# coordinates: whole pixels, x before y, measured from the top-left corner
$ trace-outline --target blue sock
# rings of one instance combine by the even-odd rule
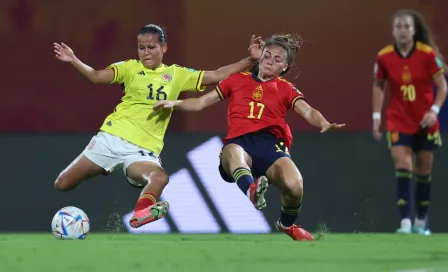
[[[412,174],[410,170],[404,169],[396,169],[397,189],[397,204],[401,218],[402,219],[406,218],[410,218],[411,184]]]
[[[301,206],[301,204],[297,205],[299,206],[291,206],[287,207],[283,206],[281,208],[281,215],[280,219],[281,225],[285,227],[289,227],[294,224],[294,222],[298,216]]]
[[[235,169],[232,174],[233,178],[242,192],[246,194],[249,189],[250,185],[254,183],[254,180],[251,172],[249,169],[242,167]]]
[[[426,218],[429,206],[430,201],[431,185],[431,177],[430,175],[427,175],[423,176],[416,176],[415,199],[416,212],[417,218],[422,220]]]

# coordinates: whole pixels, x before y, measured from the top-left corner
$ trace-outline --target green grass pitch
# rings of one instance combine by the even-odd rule
[[[300,271],[344,272],[353,271],[365,272],[376,271],[431,272],[448,271],[448,235],[436,234],[428,237],[416,235],[378,234],[328,234],[317,242],[296,242],[282,234],[258,235],[179,235],[175,234],[161,235],[102,234],[92,233],[84,241],[57,241],[51,233],[45,234],[0,234],[0,272],[53,272],[78,271],[82,272],[113,271],[131,272],[135,271],[162,272],[177,271],[206,272],[260,272],[267,271],[271,272]]]

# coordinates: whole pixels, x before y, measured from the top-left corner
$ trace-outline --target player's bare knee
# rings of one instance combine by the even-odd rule
[[[229,168],[230,172],[237,168],[242,167],[249,168],[249,166],[247,162],[246,163],[245,153],[244,149],[238,145],[234,144],[230,144],[223,148],[223,157],[224,161],[226,161],[225,169]]]
[[[405,169],[412,170],[413,165],[412,161],[412,157],[406,156],[394,156],[393,158],[395,169]]]
[[[150,177],[150,181],[152,184],[156,184],[160,186],[165,187],[169,182],[169,177],[167,173],[165,172],[159,171],[161,172],[155,172],[151,173]]]
[[[430,175],[432,170],[432,165],[429,163],[424,163],[420,162],[420,163],[417,162],[414,170],[415,174],[422,176]]]
[[[394,165],[395,165],[395,169],[406,169],[410,171],[414,170],[413,169],[413,167],[412,162],[409,162],[405,160],[403,161],[396,161]]]
[[[287,180],[285,188],[286,189],[284,193],[288,195],[292,198],[297,199],[302,198],[303,192],[303,179],[300,177],[294,177],[296,178],[291,178]]]
[[[433,155],[431,154],[427,154],[423,155],[419,154],[416,160],[414,172],[418,175],[424,176],[425,175],[430,175],[432,170],[433,159]]]
[[[403,148],[397,147],[393,149],[392,150],[392,158],[394,162],[395,168],[396,169],[407,169],[412,171],[413,165],[412,151],[407,148]]]
[[[224,146],[223,155],[228,159],[226,160],[233,161],[237,160],[239,161],[244,159],[244,150],[239,146],[235,144],[230,144],[225,147]]]

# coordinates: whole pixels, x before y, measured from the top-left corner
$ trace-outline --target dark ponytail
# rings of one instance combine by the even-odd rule
[[[147,25],[142,27],[139,31],[137,35],[152,34],[158,34],[158,40],[160,44],[165,44],[167,40],[166,30],[164,28],[154,24],[149,24]]]

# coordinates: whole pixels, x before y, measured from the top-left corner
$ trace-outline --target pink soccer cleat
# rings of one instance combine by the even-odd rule
[[[141,210],[135,211],[133,215],[129,221],[130,226],[134,228],[138,228],[142,226],[162,218],[165,216],[169,209],[169,203],[166,201],[161,201],[152,205],[147,208]]]

